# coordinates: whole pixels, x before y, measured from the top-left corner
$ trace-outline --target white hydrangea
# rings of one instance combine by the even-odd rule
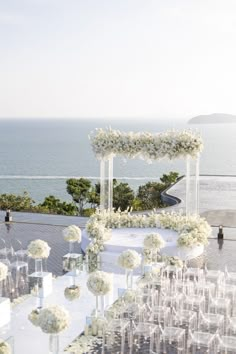
[[[11,354],[12,352],[11,346],[5,341],[1,339],[0,340],[0,354]]]
[[[0,281],[5,280],[7,276],[8,272],[8,268],[4,263],[0,262]]]
[[[160,249],[164,247],[165,247],[165,242],[163,238],[162,238],[160,234],[156,233],[152,233],[152,234],[147,235],[144,240],[144,247],[150,249]]]
[[[43,332],[47,333],[52,334],[58,333],[68,328],[69,327],[70,317],[68,311],[63,308],[63,307],[56,305],[52,305],[41,310],[39,316],[39,327],[41,328]]]
[[[65,241],[70,242],[81,242],[81,230],[78,226],[74,225],[70,225],[62,231],[64,238]]]
[[[118,265],[123,268],[126,269],[132,270],[140,266],[141,262],[141,255],[136,252],[136,251],[128,249],[128,250],[123,251],[119,256],[118,259]]]
[[[105,295],[111,291],[113,286],[113,281],[112,274],[101,271],[95,271],[89,275],[87,282],[87,286],[89,291],[96,296]]]
[[[30,242],[30,243],[28,246],[28,253],[29,257],[36,259],[48,258],[50,253],[51,248],[49,247],[48,243],[42,240],[38,239]]]
[[[74,286],[66,287],[64,291],[64,295],[67,300],[72,301],[79,298],[81,293],[81,287],[77,285],[78,286]]]

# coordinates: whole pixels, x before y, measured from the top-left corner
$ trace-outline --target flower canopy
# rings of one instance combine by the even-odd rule
[[[203,148],[203,143],[202,139],[199,135],[188,130],[180,131],[171,131],[153,134],[146,132],[137,133],[131,132],[122,132],[118,130],[108,129],[97,129],[95,134],[90,137],[93,151],[98,159],[106,159],[114,155],[120,155],[132,158],[139,157],[145,160],[158,160],[164,158],[174,159],[182,157],[191,156],[192,158],[196,158]]]

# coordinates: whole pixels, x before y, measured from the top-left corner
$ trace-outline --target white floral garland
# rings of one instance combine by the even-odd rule
[[[90,218],[85,227],[89,237],[92,241],[88,246],[86,250],[87,254],[97,254],[104,249],[104,236],[98,231],[101,227],[104,231],[110,234],[111,229],[120,228],[154,228],[154,227],[166,229],[171,229],[177,232],[179,237],[176,244],[180,247],[194,247],[198,245],[208,245],[208,238],[211,233],[211,228],[205,219],[197,215],[186,216],[176,212],[164,212],[157,214],[153,212],[147,215],[135,214],[131,214],[127,211],[123,212],[119,211],[111,211],[97,209],[95,213]]]
[[[129,133],[111,129],[96,129],[96,134],[90,136],[93,151],[98,159],[108,158],[113,155],[124,155],[130,158],[140,157],[145,160],[158,160],[166,157],[172,159],[189,156],[196,158],[198,154],[203,150],[203,141],[199,135],[188,130],[180,131],[171,131],[155,134],[145,132],[139,133],[129,132]]]

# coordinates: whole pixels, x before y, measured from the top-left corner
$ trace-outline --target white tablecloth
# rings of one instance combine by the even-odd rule
[[[158,233],[162,236],[166,243],[165,247],[161,249],[161,253],[165,255],[172,256],[177,256],[184,260],[196,258],[202,254],[205,248],[202,245],[191,248],[183,247],[177,247],[177,240],[178,236],[177,232],[168,229],[152,228],[121,228],[119,229],[113,229],[111,239],[105,243],[104,248],[104,252],[101,252],[101,257],[105,260],[106,255],[114,253],[114,257],[117,258],[119,253],[120,253],[126,249],[133,249],[140,253],[142,252],[143,245],[143,241],[146,235],[153,233]],[[85,250],[90,241],[87,234],[84,229],[82,237],[82,249]]]

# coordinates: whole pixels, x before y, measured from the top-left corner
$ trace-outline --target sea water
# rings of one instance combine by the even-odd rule
[[[36,202],[41,202],[47,195],[53,195],[61,199],[70,201],[71,197],[66,193],[66,179],[73,177],[84,177],[90,179],[95,183],[99,177],[99,163],[93,155],[88,136],[97,128],[111,127],[119,130],[136,132],[141,131],[158,132],[173,129],[193,129],[200,132],[204,141],[204,150],[201,156],[200,173],[206,175],[236,175],[236,160],[235,156],[236,148],[236,124],[222,124],[190,125],[186,122],[170,121],[125,120],[79,119],[81,120],[59,119],[47,120],[43,119],[31,120],[0,120],[0,193],[12,193],[19,194],[26,190]],[[122,181],[128,182],[132,188],[137,189],[139,185],[143,184],[150,180],[158,180],[161,175],[170,171],[178,171],[180,175],[185,173],[185,162],[180,160],[172,161],[163,160],[150,164],[138,159],[115,158],[114,165],[114,177]]]

